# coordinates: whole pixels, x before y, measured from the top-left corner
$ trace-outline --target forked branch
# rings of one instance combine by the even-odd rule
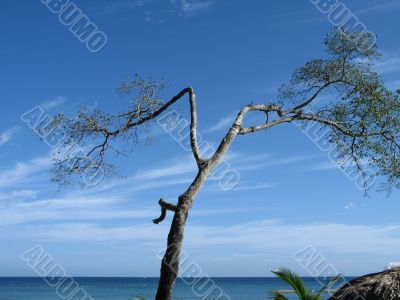
[[[197,113],[195,92],[192,87],[187,87],[156,110],[147,116],[135,120],[136,112],[131,112],[124,115],[127,119],[123,125],[117,129],[111,130],[97,125],[92,129],[92,133],[96,132],[102,134],[105,140],[100,144],[94,147],[88,152],[88,156],[97,151],[102,160],[106,149],[108,146],[110,138],[115,138],[132,128],[137,127],[157,117],[165,111],[187,93],[189,97],[191,121],[190,126],[190,136],[191,150],[198,166],[203,165],[204,161],[201,157],[197,140]]]

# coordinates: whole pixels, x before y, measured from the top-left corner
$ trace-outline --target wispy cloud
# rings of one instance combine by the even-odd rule
[[[311,166],[307,166],[305,169],[305,171],[322,171],[337,170],[339,169],[339,165],[335,162],[331,161],[326,161],[324,162],[316,163],[315,165]]]
[[[221,119],[214,125],[204,130],[204,133],[211,133],[219,131],[223,129],[225,129],[230,125],[232,124],[235,118],[235,114],[232,114],[228,116]]]
[[[99,6],[98,10],[96,14],[98,16],[107,16],[112,15],[118,13],[125,13],[145,6],[155,1],[153,0],[123,0],[121,1],[108,2],[105,6]]]
[[[146,190],[170,187],[170,188],[174,186],[187,185],[192,182],[193,179],[189,176],[190,177],[185,177],[179,178],[172,180],[165,180],[167,179],[159,180],[150,180],[146,182],[140,182],[140,184],[137,184],[133,189],[132,187],[132,191],[142,191]],[[171,177],[173,176],[171,175],[167,175]],[[137,180],[136,183],[138,183]],[[155,179],[157,178],[152,178]]]
[[[63,104],[67,101],[67,98],[63,96],[58,96],[53,99],[45,101],[40,105],[44,110],[48,110],[55,107],[59,106]]]
[[[4,145],[9,142],[14,135],[18,132],[19,128],[20,127],[13,127],[11,128],[6,130],[0,134],[0,146]]]
[[[367,4],[366,1],[362,1],[361,4],[363,7],[359,9],[356,9],[352,12],[356,15],[365,15],[383,13],[393,12],[399,9],[400,9],[400,2],[396,0],[391,0],[393,1],[375,1],[375,4],[370,1]]]
[[[347,210],[351,210],[356,208],[358,206],[354,203],[349,203],[347,204],[343,207]]]
[[[134,179],[146,180],[163,178],[168,177],[185,174],[191,173],[195,172],[197,167],[192,157],[188,156],[182,159],[182,158],[168,166],[157,168],[150,169],[145,171],[139,171],[134,177]]]
[[[305,161],[314,159],[317,156],[313,155],[299,155],[283,157],[275,157],[270,154],[265,154],[263,155],[258,155],[246,160],[240,161],[237,167],[239,171],[249,171],[254,170],[265,169],[287,165],[299,163]]]
[[[38,192],[34,190],[14,190],[10,192],[0,192],[0,200],[4,200],[8,201],[11,200],[15,201],[16,200],[33,199],[37,197]]]
[[[297,271],[303,275],[307,274],[293,258],[293,254],[311,246],[324,257],[324,263],[330,264],[343,274],[352,275],[381,270],[391,261],[398,261],[398,249],[400,245],[400,224],[388,224],[376,225],[336,223],[292,223],[274,219],[262,219],[251,222],[238,222],[234,224],[202,225],[196,222],[190,222],[186,228],[184,252],[190,256],[190,261],[195,261],[210,275],[229,276],[267,276],[269,271],[282,264]],[[92,248],[97,243],[102,243],[106,254],[111,256],[115,253],[115,246],[120,245],[119,253],[124,256],[125,248],[129,249],[126,255],[131,256],[135,248],[140,255],[134,255],[138,263],[144,253],[154,254],[165,247],[165,239],[169,229],[168,221],[156,226],[147,221],[138,223],[138,218],[116,222],[109,222],[62,220],[56,223],[41,222],[16,226],[11,230],[3,231],[0,239],[4,240],[9,237],[38,241],[44,241],[61,246],[75,242],[79,242],[79,250]],[[154,271],[151,275],[156,275],[158,261],[154,261]],[[91,258],[98,253],[90,253]],[[212,255],[208,252],[212,248]]]
[[[162,240],[166,234],[166,228],[160,226],[148,225],[139,225],[119,226],[108,227],[92,223],[80,222],[76,222],[74,223],[61,223],[50,226],[46,225],[36,226],[35,232],[33,232],[34,236],[39,239],[54,241],[114,241],[123,240],[146,241]]]
[[[234,258],[233,250],[242,254],[266,253],[280,256],[283,252],[291,259],[292,254],[309,245],[322,249],[329,249],[329,253],[344,254],[355,257],[360,254],[394,255],[400,244],[400,225],[361,225],[326,223],[293,224],[273,219],[265,219],[256,221],[227,226],[192,225],[188,228],[186,242],[188,250],[202,252],[205,248],[214,250],[216,255],[224,253],[231,253],[230,257]],[[86,222],[65,223],[61,222],[58,224],[33,226],[28,233],[38,238],[66,241],[94,241],[105,240],[112,241],[121,240],[144,241],[157,244],[164,239],[169,226],[155,226],[147,223],[134,225],[98,225],[94,223]]]
[[[267,189],[271,188],[276,187],[276,184],[267,182],[261,182],[259,183],[248,184],[244,183],[240,183],[238,187],[235,188],[235,191],[239,191],[254,190],[263,189]]]
[[[377,60],[373,60],[362,58],[364,59],[356,59],[356,63],[357,62],[361,64],[370,63],[376,70],[378,72],[381,74],[387,74],[396,72],[400,71],[400,55],[392,53],[385,53]]]
[[[30,180],[36,180],[32,178],[33,174],[43,171],[49,168],[52,163],[51,159],[46,156],[44,157],[39,157],[26,162],[21,163],[21,162],[16,163],[14,167],[9,169],[0,171],[0,187],[4,188],[6,187],[10,187],[16,184]]]
[[[306,172],[321,171],[325,171],[338,170],[336,171],[345,170],[349,170],[349,168],[353,168],[356,169],[357,167],[356,163],[353,161],[346,159],[340,159],[336,160],[329,160],[321,162],[318,162],[312,165],[309,165],[302,169]],[[368,159],[363,159],[358,162],[362,165],[367,167],[370,164]]]
[[[210,8],[214,5],[215,1],[213,0],[171,0],[171,4],[172,3],[178,6],[182,15],[188,16],[197,14],[199,12],[206,10]]]
[[[245,191],[252,190],[250,191],[259,190],[263,190],[273,188],[277,186],[277,184],[268,182],[254,182],[250,183],[241,181],[238,186],[237,186],[231,191],[234,192],[241,191]],[[205,187],[204,191],[207,192],[221,192],[226,193],[226,189],[225,191],[218,183],[214,185],[207,187]]]
[[[211,245],[215,246],[234,245],[238,246],[243,242],[243,248],[250,247],[254,249],[261,248],[285,249],[284,245],[292,244],[292,246],[297,244],[300,248],[306,239],[308,243],[318,246],[324,246],[329,245],[338,251],[349,252],[356,250],[355,246],[347,248],[346,244],[352,243],[355,239],[350,239],[337,244],[335,240],[320,238],[324,236],[336,237],[341,240],[340,235],[346,231],[348,235],[352,236],[357,234],[361,237],[368,236],[368,229],[371,229],[371,236],[373,232],[385,234],[395,233],[400,231],[400,226],[396,225],[381,226],[365,225],[355,225],[324,223],[296,224],[287,223],[280,220],[272,219],[262,220],[228,226],[215,227],[208,226],[196,228],[191,230],[192,234],[189,238],[193,246],[207,246]],[[369,248],[367,246],[363,251],[369,251],[378,247]],[[269,239],[270,243],[260,243],[260,240],[265,241]],[[368,239],[364,243],[372,243]],[[295,238],[301,236],[302,239]]]
[[[53,201],[51,205],[48,205],[49,202],[34,207],[25,207],[21,206],[12,208],[5,209],[0,212],[0,225],[21,224],[28,224],[34,222],[46,223],[49,222],[54,225],[64,222],[97,222],[115,220],[124,220],[147,219],[149,222],[160,213],[155,206],[150,208],[126,209],[128,208],[111,208],[105,205],[96,208],[90,207],[91,199],[85,199],[86,206],[84,209],[80,208],[65,208],[69,206],[54,206]]]
[[[400,71],[400,56],[390,55],[385,55],[385,56],[375,64],[377,71],[383,74],[391,73],[393,72]]]
[[[116,194],[112,189],[101,194],[91,194],[91,192],[71,193],[55,198],[46,198],[36,199],[38,194],[34,191],[15,191],[11,193],[0,193],[0,226],[15,224],[49,223],[53,224],[62,224],[66,222],[84,222],[88,224],[97,224],[105,221],[124,222],[131,222],[139,220],[149,222],[160,214],[160,209],[156,201],[151,202],[139,201],[136,195],[122,195]],[[193,211],[192,216],[203,216],[234,213],[238,213],[241,209],[228,208],[226,209],[206,209]]]

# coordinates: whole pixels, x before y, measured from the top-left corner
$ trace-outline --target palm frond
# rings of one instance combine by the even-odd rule
[[[279,292],[273,292],[273,296],[270,298],[273,300],[289,300],[288,298]]]
[[[316,299],[307,289],[304,284],[304,283],[300,277],[294,272],[286,268],[281,268],[276,271],[271,272],[274,273],[277,277],[281,279],[290,285],[298,296],[300,300],[312,300]]]
[[[320,296],[325,290],[330,288],[333,285],[339,280],[342,279],[342,275],[340,274],[339,274],[335,276],[328,281],[323,287],[323,288],[320,289],[317,295]]]

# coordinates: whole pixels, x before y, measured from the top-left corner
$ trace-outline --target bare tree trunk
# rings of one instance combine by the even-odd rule
[[[184,234],[184,229],[187,218],[195,197],[203,185],[209,174],[214,168],[225,154],[233,140],[237,135],[239,131],[239,126],[233,125],[220,144],[214,155],[210,159],[199,166],[199,171],[195,179],[186,192],[180,196],[168,237],[167,249],[163,258],[161,266],[160,279],[155,300],[172,300],[172,293],[179,271],[180,256]],[[243,116],[242,112],[238,118],[240,123],[241,123]]]
[[[161,266],[160,279],[158,288],[156,296],[156,300],[170,300],[172,296],[172,291],[176,281],[178,275],[180,258],[181,251],[184,233],[184,228],[187,216],[187,214],[184,209],[178,208],[175,214],[173,219],[168,237],[168,244],[167,249],[163,258]]]
[[[173,287],[174,287],[179,271],[180,256],[184,234],[184,230],[189,211],[192,206],[193,200],[205,181],[210,168],[207,167],[200,170],[196,178],[186,192],[180,196],[171,226],[168,238],[167,248],[162,261],[160,273],[160,280],[155,300],[171,300]]]

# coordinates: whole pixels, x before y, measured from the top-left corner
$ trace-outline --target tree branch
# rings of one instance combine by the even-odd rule
[[[238,134],[244,135],[245,134],[254,132],[272,127],[281,123],[289,122],[294,121],[297,117],[297,115],[285,116],[290,112],[283,111],[281,106],[273,105],[267,105],[258,104],[254,105],[248,105],[243,108],[236,119],[234,125],[239,126],[240,130],[239,130]],[[247,127],[242,127],[244,118],[247,113],[253,111],[260,111],[266,113],[267,117],[267,121],[263,124],[257,126]],[[275,120],[273,120],[268,122],[268,114],[275,111],[280,118]]]
[[[341,83],[354,86],[351,83],[343,79],[344,75],[344,66],[342,76],[341,78],[336,80],[330,81],[326,83],[317,89],[317,91],[308,99],[302,103],[295,107],[289,110],[291,112],[296,112],[302,109],[312,103],[321,93],[323,91],[329,87],[330,86],[337,83]]]
[[[222,140],[219,145],[216,151],[209,161],[213,165],[217,164],[220,159],[224,154],[227,150],[234,139],[238,134],[244,134],[256,131],[277,125],[277,124],[286,122],[290,122],[294,116],[283,118],[286,113],[282,109],[281,107],[273,104],[269,105],[257,104],[251,104],[245,106],[238,114],[234,122],[228,132]],[[267,117],[267,122],[261,125],[253,127],[245,128],[242,127],[244,119],[247,113],[253,111],[260,111],[266,113]],[[276,112],[280,119],[268,122],[268,112]]]
[[[172,105],[176,102],[186,94],[190,95],[189,96],[190,108],[191,119],[190,128],[190,140],[192,152],[196,161],[196,162],[199,167],[205,162],[201,157],[200,152],[198,147],[197,136],[197,113],[195,93],[192,87],[187,87],[158,109],[149,115],[141,119],[136,121],[132,121],[136,115],[135,113],[131,113],[126,115],[128,118],[125,124],[119,128],[113,131],[111,131],[105,128],[99,127],[93,129],[93,132],[98,132],[104,134],[104,142],[101,144],[93,148],[88,152],[88,156],[96,150],[101,148],[100,153],[102,155],[108,143],[109,137],[115,137],[133,127],[141,125],[157,117],[165,111]]]
[[[204,163],[203,159],[201,158],[198,146],[197,139],[197,116],[196,99],[194,90],[190,87],[189,88],[189,94],[190,108],[191,114],[190,135],[190,139],[192,151],[196,161],[199,167]]]
[[[322,118],[314,114],[299,114],[298,119],[301,120],[307,120],[317,122],[326,125],[328,125],[336,129],[342,133],[343,134],[352,137],[374,136],[378,136],[384,134],[384,131],[379,132],[365,133],[361,132],[357,133],[352,131],[345,128],[338,122],[328,119]]]
[[[155,224],[158,224],[162,222],[165,218],[166,216],[167,210],[175,212],[177,207],[174,205],[164,201],[165,200],[161,199],[159,200],[159,204],[161,208],[161,214],[159,218],[153,220],[154,225]]]

